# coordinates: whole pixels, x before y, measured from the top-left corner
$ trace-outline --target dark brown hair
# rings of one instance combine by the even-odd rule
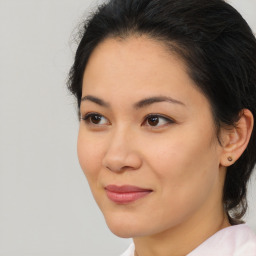
[[[249,26],[239,13],[231,6],[222,0],[110,0],[97,9],[84,24],[81,39],[76,54],[73,66],[70,70],[68,88],[76,97],[79,110],[82,93],[82,81],[85,68],[91,53],[100,42],[109,37],[118,37],[125,38],[131,35],[146,35],[165,44],[182,58],[187,66],[189,75],[201,91],[208,99],[211,104],[212,111],[218,134],[220,127],[227,125],[234,126],[239,119],[239,113],[245,108],[251,111],[255,120],[256,112],[256,40]],[[246,194],[248,181],[256,162],[256,132],[254,127],[248,146],[240,158],[228,168],[223,193],[223,202],[232,224],[238,222],[245,213],[247,208]]]

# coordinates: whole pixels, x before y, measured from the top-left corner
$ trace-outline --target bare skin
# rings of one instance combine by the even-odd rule
[[[230,131],[222,131],[223,146],[218,143],[211,110],[209,102],[196,86],[187,73],[185,64],[175,55],[170,53],[159,43],[145,37],[131,37],[124,40],[114,39],[107,39],[96,48],[90,58],[84,74],[81,107],[81,120],[78,139],[78,155],[81,166],[87,178],[94,197],[102,212],[111,231],[121,237],[133,237],[137,256],[179,256],[187,254],[216,232],[230,225],[222,205],[222,194],[227,165],[233,164],[226,159],[232,152],[234,160],[238,158],[246,146],[246,138],[241,148],[234,146],[240,137]],[[131,185],[151,191],[146,196],[127,203],[116,203],[106,195],[106,186],[111,184],[118,186]],[[246,124],[253,124],[244,117],[244,130],[248,129]],[[250,113],[246,112],[249,118]]]

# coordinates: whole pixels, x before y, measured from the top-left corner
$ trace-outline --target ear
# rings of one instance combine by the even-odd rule
[[[243,109],[240,113],[240,118],[236,124],[235,123],[235,127],[230,128],[222,128],[221,135],[222,147],[222,151],[220,161],[220,165],[224,166],[228,166],[232,165],[236,161],[237,161],[242,154],[246,148],[249,142],[253,128],[254,123],[254,119],[252,114],[250,110],[246,109]]]

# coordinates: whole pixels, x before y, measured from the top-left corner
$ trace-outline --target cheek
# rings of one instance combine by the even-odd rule
[[[218,177],[218,152],[211,140],[212,131],[211,129],[203,131],[199,129],[197,130],[187,130],[186,132],[182,131],[174,136],[167,137],[159,142],[155,141],[154,146],[155,150],[149,146],[145,147],[148,155],[147,159],[151,169],[154,170],[154,174],[160,185],[161,185],[159,189],[171,200],[184,201],[192,196],[196,194],[202,194],[202,190],[208,191],[215,182]],[[175,193],[175,197],[171,197],[169,196]]]
[[[89,182],[89,184],[91,180],[96,178],[99,172],[101,165],[101,161],[100,161],[102,153],[103,145],[99,141],[82,129],[80,128],[78,136],[77,145],[77,152],[80,165]]]
[[[218,170],[215,168],[216,164],[210,149],[205,142],[201,142],[197,141],[197,144],[189,145],[188,142],[184,143],[179,143],[179,140],[172,140],[172,143],[162,143],[161,147],[158,147],[157,154],[150,153],[150,169],[154,171],[152,176],[157,183],[157,196],[162,200],[156,200],[153,207],[158,210],[151,214],[154,215],[154,219],[158,220],[160,215],[162,220],[159,224],[159,227],[164,229],[166,226],[170,226],[178,224],[182,222],[191,216],[210,201],[214,201],[218,193],[214,193],[218,185]]]

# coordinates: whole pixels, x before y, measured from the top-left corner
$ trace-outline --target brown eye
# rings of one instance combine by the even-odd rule
[[[154,115],[152,114],[146,117],[144,123],[143,121],[143,125],[151,127],[156,127],[156,128],[160,127],[159,128],[169,124],[171,124],[175,122],[171,119],[161,115],[156,114]]]
[[[150,126],[157,126],[159,123],[159,117],[155,116],[151,116],[153,117],[149,117],[147,121]]]
[[[92,115],[91,115],[89,119],[91,122],[91,123],[95,124],[99,124],[101,122],[102,118],[102,116],[98,115],[94,115],[96,114]]]
[[[99,125],[97,126],[105,125],[109,124],[109,121],[103,116],[99,114],[95,113],[89,113],[80,119],[84,120],[88,125],[92,124],[90,125]]]

